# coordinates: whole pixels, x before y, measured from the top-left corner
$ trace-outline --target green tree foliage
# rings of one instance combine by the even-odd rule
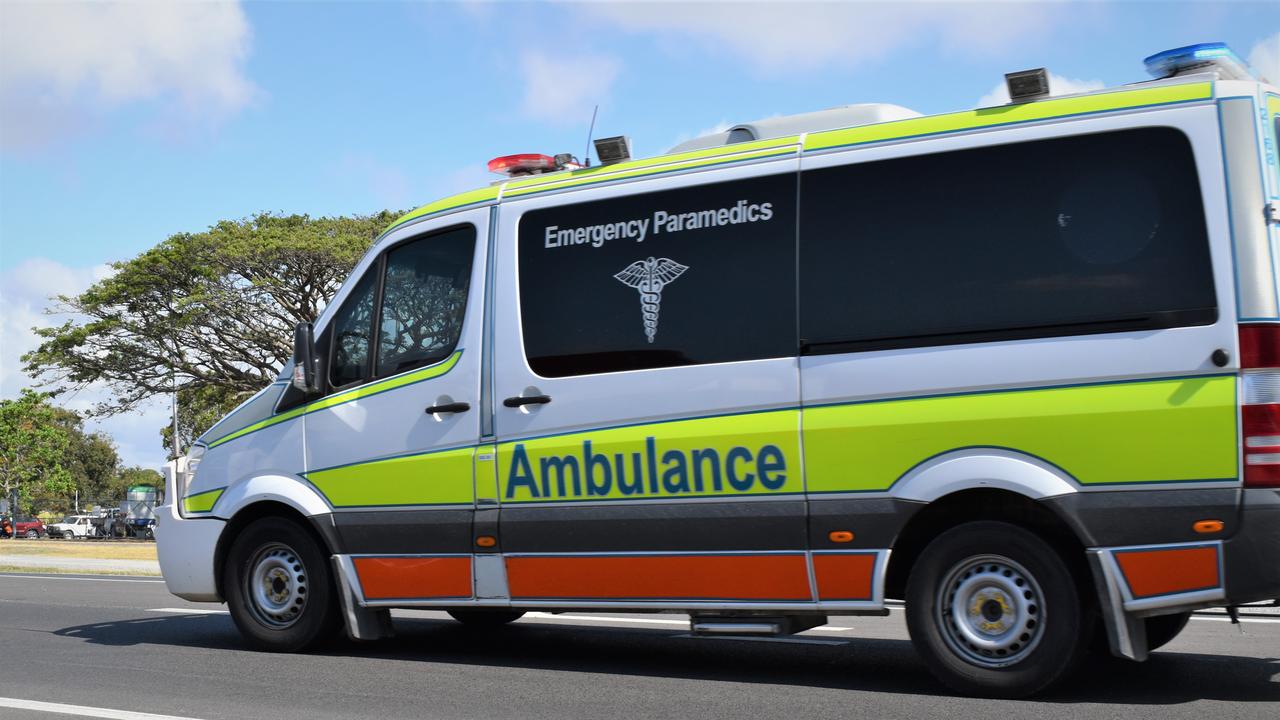
[[[74,490],[78,490],[82,504],[98,502],[109,503],[118,495],[116,479],[119,471],[119,458],[114,444],[108,436],[99,432],[90,433],[85,431],[82,418],[75,412],[60,408],[56,410],[58,423],[66,430],[69,441],[65,464],[74,482]],[[45,508],[70,509],[72,498],[63,494],[59,494],[37,499],[38,507]]]
[[[194,439],[239,405],[250,394],[243,391],[235,391],[216,386],[185,387],[178,392],[178,409],[179,439]],[[163,444],[172,458],[173,440],[173,425],[170,421],[158,431]]]
[[[118,489],[116,495],[117,501],[124,498],[128,488],[140,485],[150,485],[156,487],[159,493],[163,493],[164,486],[163,477],[160,473],[153,469],[137,467],[131,467],[121,468],[116,475],[116,482]]]
[[[70,440],[65,429],[58,421],[58,410],[47,402],[48,395],[24,389],[19,398],[0,401],[0,491],[9,499],[16,490],[22,506],[26,507],[37,493],[69,493],[74,487],[74,482],[65,465]]]
[[[35,329],[43,343],[23,358],[27,372],[48,384],[66,388],[106,385],[113,398],[93,410],[97,416],[127,411],[152,398],[180,388],[180,443],[185,445],[224,411],[270,382],[292,353],[292,328],[297,322],[314,320],[362,254],[396,214],[385,212],[369,216],[317,218],[263,214],[237,221],[223,221],[202,233],[174,235],[136,258],[113,265],[115,273],[76,296],[60,296],[51,312],[69,314],[73,319],[53,328]]]

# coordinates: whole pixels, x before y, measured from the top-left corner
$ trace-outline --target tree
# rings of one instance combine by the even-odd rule
[[[113,491],[113,483],[118,473],[119,459],[114,443],[108,436],[99,432],[85,433],[81,416],[70,410],[58,408],[56,412],[59,424],[66,430],[69,442],[65,465],[74,480],[74,490],[78,490],[81,499],[85,502],[97,501],[110,496]],[[72,507],[72,498],[63,493],[39,498],[46,506],[65,510]]]
[[[247,397],[248,393],[215,386],[181,388],[178,393],[178,421],[180,438],[194,439],[230,412]],[[169,421],[158,431],[162,442],[172,458],[173,439],[173,424]]]
[[[49,395],[24,389],[18,399],[0,401],[0,487],[6,499],[18,498],[26,502],[37,492],[67,492],[74,486],[71,476],[63,465],[69,441],[66,431],[58,422],[57,410],[46,402]],[[10,510],[15,519],[18,514],[16,506]]]
[[[292,353],[292,328],[298,322],[314,320],[372,241],[397,214],[386,211],[375,215],[316,219],[303,215],[261,214],[244,220],[219,222],[206,232],[176,234],[132,260],[113,264],[115,273],[76,296],[60,296],[50,312],[73,317],[59,326],[34,329],[43,343],[23,357],[27,372],[46,384],[68,389],[104,384],[113,398],[94,409],[95,416],[125,412],[154,397],[172,392],[175,387],[191,406],[180,440],[188,442],[222,410],[234,406],[271,381]]]
[[[119,489],[118,494],[121,499],[129,488],[140,485],[150,485],[155,487],[159,490],[164,490],[163,478],[160,473],[153,469],[136,467],[121,468],[118,472],[116,481]]]

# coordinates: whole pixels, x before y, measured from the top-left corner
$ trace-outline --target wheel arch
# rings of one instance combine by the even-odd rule
[[[274,497],[260,499],[243,506],[229,519],[218,539],[213,558],[214,576],[218,596],[225,599],[223,571],[231,547],[235,540],[244,529],[256,521],[269,517],[277,517],[291,521],[308,533],[326,555],[332,555],[336,550],[336,538],[324,530],[330,528],[319,519],[330,517],[327,513],[321,516],[309,516],[302,513],[295,505]]]
[[[1078,525],[1062,515],[1053,507],[1029,495],[1001,487],[971,486],[936,498],[911,516],[895,540],[886,574],[886,597],[904,598],[908,575],[924,548],[938,535],[961,524],[977,521],[1001,521],[1023,528],[1035,533],[1059,551],[1080,582],[1092,590],[1092,578],[1088,568],[1084,541]]]

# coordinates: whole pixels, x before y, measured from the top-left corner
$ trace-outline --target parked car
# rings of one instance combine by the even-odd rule
[[[89,537],[98,535],[97,528],[92,524],[90,516],[84,515],[68,515],[60,522],[49,525],[47,530],[50,537],[73,539],[79,537]]]
[[[31,539],[47,536],[46,525],[37,517],[20,517],[16,519],[17,534]],[[12,517],[6,516],[0,523],[0,535],[12,538],[15,524]]]

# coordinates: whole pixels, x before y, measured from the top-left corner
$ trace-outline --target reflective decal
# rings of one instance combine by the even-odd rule
[[[650,257],[645,260],[637,261],[613,276],[620,282],[639,291],[642,310],[644,331],[648,342],[653,343],[656,336],[662,291],[665,286],[673,282],[689,268],[667,258],[657,259]]]
[[[799,413],[796,409],[770,412],[677,421],[570,434],[503,443],[498,446],[499,473],[503,503],[509,503],[801,494],[804,486],[799,470]]]

